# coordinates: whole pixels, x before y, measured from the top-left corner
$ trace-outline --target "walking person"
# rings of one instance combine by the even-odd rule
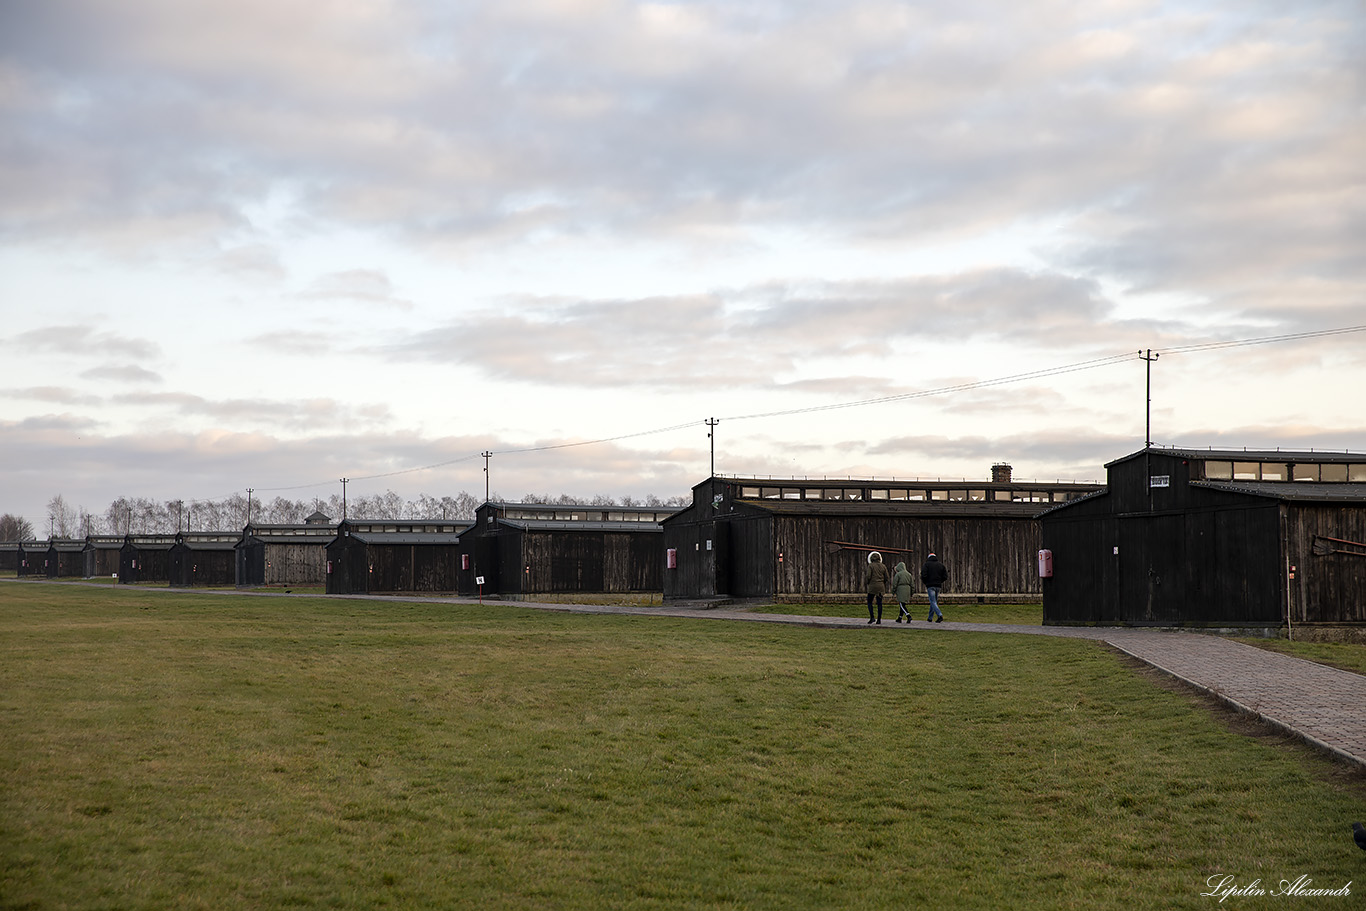
[[[900,611],[896,621],[898,623],[911,621],[911,615],[907,607],[913,595],[914,578],[908,570],[904,562],[897,562],[891,584],[893,593],[900,606]]]
[[[865,578],[869,619],[868,624],[881,623],[883,604],[883,597],[886,592],[891,575],[878,552],[873,551],[868,557],[868,569]],[[873,606],[875,598],[877,606],[876,621],[874,617]]]
[[[931,622],[943,622],[943,616],[938,605],[938,598],[942,585],[947,581],[948,573],[946,566],[941,562],[936,554],[931,552],[928,556],[920,571],[920,578],[926,589],[930,606],[930,611],[927,620]]]

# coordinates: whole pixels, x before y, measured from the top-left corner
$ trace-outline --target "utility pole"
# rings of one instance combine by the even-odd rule
[[[714,418],[708,418],[705,422],[709,429],[707,434],[710,444],[710,477],[715,477],[715,439],[714,428],[719,424],[719,420]]]
[[[485,461],[484,471],[486,478],[486,492],[485,503],[487,504],[490,500],[490,485],[489,478],[490,476],[489,461],[493,453],[487,450],[481,453]]]
[[[342,476],[339,480],[343,488],[343,511],[342,520],[345,521],[347,514],[347,501],[346,486],[349,480],[348,478]]]
[[[1140,357],[1146,362],[1146,404],[1145,449],[1151,447],[1151,364],[1161,356],[1148,348],[1145,352],[1139,352]]]
[[[254,488],[246,488],[248,496],[247,500],[246,521],[245,525],[250,525],[251,521],[251,499]]]
[[[1151,438],[1151,364],[1161,356],[1150,349],[1145,350],[1138,353],[1145,362],[1146,377],[1145,412],[1145,471],[1149,511],[1152,512],[1152,483],[1150,462]]]

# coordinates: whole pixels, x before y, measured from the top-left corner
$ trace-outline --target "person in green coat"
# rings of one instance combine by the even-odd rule
[[[883,598],[892,575],[882,560],[881,555],[877,552],[872,552],[868,559],[868,568],[865,579],[869,619],[868,624],[876,623],[880,624],[883,606]],[[873,608],[874,600],[876,600],[877,612],[875,622]]]
[[[897,562],[892,580],[892,591],[900,606],[900,612],[896,621],[898,623],[911,621],[911,615],[907,607],[912,598],[914,590],[914,577],[908,570],[904,562]]]

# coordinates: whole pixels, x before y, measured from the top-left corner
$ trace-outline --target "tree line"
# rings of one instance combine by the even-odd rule
[[[88,535],[173,534],[179,531],[236,531],[248,524],[301,524],[314,513],[326,514],[333,523],[345,517],[369,520],[439,520],[472,521],[481,500],[464,490],[453,496],[434,497],[425,493],[409,500],[389,489],[381,494],[347,498],[344,505],[341,495],[300,500],[277,497],[267,500],[240,493],[216,500],[165,500],[119,497],[98,513],[71,504],[58,493],[47,504],[48,528],[35,529],[29,520],[8,514],[0,515],[0,541],[33,540],[41,535],[60,538],[83,538]],[[528,493],[517,502],[572,506],[679,507],[688,505],[688,497],[678,496],[662,499],[652,494],[640,499],[627,496],[617,499],[600,494],[589,499]]]

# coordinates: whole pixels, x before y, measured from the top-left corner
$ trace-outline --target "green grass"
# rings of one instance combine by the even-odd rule
[[[653,617],[583,615],[508,607],[174,593],[18,583],[0,586],[0,908],[1013,908],[1197,908],[1219,903],[1199,894],[1215,872],[1268,883],[1309,874],[1320,887],[1361,880],[1363,861],[1346,824],[1366,814],[1361,778],[1279,738],[1237,734],[1193,696],[1157,686],[1114,653],[1086,641],[962,632],[920,636]],[[1236,907],[1283,907],[1285,900],[1242,901]]]
[[[1366,674],[1366,645],[1350,643],[1305,642],[1282,639],[1251,638],[1243,638],[1238,641],[1272,650],[1361,674]]]
[[[1042,625],[1042,605],[1038,603],[1030,604],[1005,604],[947,603],[941,601],[940,607],[946,621],[1024,625]],[[848,617],[867,618],[865,602],[844,603],[829,603],[775,604],[756,607],[751,610],[769,613],[811,616]],[[920,598],[908,605],[915,623],[924,622],[928,614],[928,603]],[[894,622],[900,610],[896,600],[884,600],[883,617],[885,623]]]
[[[662,594],[658,592],[638,592],[636,593],[612,593],[532,594],[508,596],[508,600],[528,602],[549,603],[584,604],[600,606],[659,606],[663,604]]]

